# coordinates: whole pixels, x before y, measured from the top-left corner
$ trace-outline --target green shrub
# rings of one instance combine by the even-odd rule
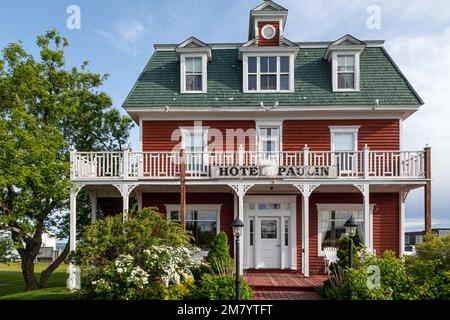
[[[235,285],[235,278],[231,276],[223,275],[219,275],[203,274],[195,289],[192,293],[191,298],[195,299],[210,300],[231,300],[235,299],[236,294]],[[250,287],[243,277],[241,279],[241,298],[244,300],[251,300],[253,297],[252,291]]]
[[[233,275],[233,261],[229,254],[229,250],[228,237],[222,230],[212,242],[207,258],[207,260],[211,267],[213,272],[217,274],[224,275]]]
[[[72,257],[80,268],[82,277],[81,292],[85,298],[100,299],[181,299],[188,295],[195,285],[191,270],[202,266],[200,250],[190,244],[190,235],[183,230],[179,224],[164,219],[162,215],[153,209],[145,209],[129,217],[124,223],[120,215],[105,218],[86,228],[84,232],[84,236]]]

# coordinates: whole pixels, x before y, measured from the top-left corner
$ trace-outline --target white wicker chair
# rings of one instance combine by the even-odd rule
[[[330,267],[332,263],[336,263],[339,260],[337,256],[337,249],[334,247],[325,247],[323,250],[325,255],[324,259],[325,265],[325,270],[329,275],[330,273]]]

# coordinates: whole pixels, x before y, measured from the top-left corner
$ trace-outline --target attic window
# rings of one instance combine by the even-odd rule
[[[265,56],[244,56],[244,92],[252,93],[257,92],[293,92],[294,86],[294,56],[292,55],[285,56],[271,55]]]
[[[337,55],[337,71],[338,89],[355,89],[355,55]]]
[[[185,59],[186,71],[185,76],[186,78],[186,91],[202,91],[202,57],[189,57]]]
[[[276,30],[274,26],[272,25],[265,25],[262,29],[261,31],[263,39],[270,40],[274,38],[276,34]]]
[[[360,52],[344,51],[346,52],[333,52],[332,57],[333,88],[333,92],[346,92],[359,91],[360,89],[359,81],[360,77]]]
[[[181,73],[181,77],[180,81],[181,87],[181,93],[207,93],[207,58],[206,54],[182,54],[180,59],[181,63],[180,69]]]

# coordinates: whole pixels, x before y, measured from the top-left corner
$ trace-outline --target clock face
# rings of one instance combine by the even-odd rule
[[[269,40],[274,38],[276,34],[276,30],[274,26],[272,25],[266,25],[262,28],[261,33],[263,38]]]

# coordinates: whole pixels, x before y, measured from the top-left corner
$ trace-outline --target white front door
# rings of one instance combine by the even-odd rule
[[[258,217],[257,221],[259,229],[257,236],[259,241],[259,245],[257,254],[258,258],[257,268],[281,268],[281,234],[280,217],[269,217]]]
[[[296,262],[297,250],[296,225],[296,196],[284,195],[247,195],[244,200],[244,229],[243,240],[244,250],[243,263],[245,269],[285,269],[296,270],[297,266]]]

